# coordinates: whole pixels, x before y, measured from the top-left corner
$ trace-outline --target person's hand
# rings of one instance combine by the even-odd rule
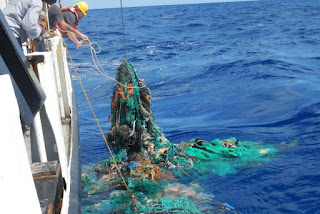
[[[76,44],[77,49],[79,49],[81,46],[83,42],[84,41],[78,41]]]
[[[46,25],[45,21],[40,20],[38,23],[40,26],[41,27],[44,29],[46,29]]]
[[[78,31],[76,33],[77,36],[82,38],[84,40],[89,40],[87,36],[83,34]]]
[[[89,40],[87,36],[81,33],[80,32],[80,36],[83,40],[87,40],[88,41]]]
[[[46,31],[46,25],[45,20],[41,19],[39,19],[38,23],[40,27],[41,31],[40,35],[44,35]]]
[[[39,17],[38,24],[44,29],[46,29],[46,17],[43,15],[39,15]]]

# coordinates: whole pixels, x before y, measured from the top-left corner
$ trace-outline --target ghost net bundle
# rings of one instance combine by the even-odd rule
[[[187,177],[194,178],[214,173],[223,176],[233,173],[240,167],[246,167],[250,163],[260,164],[269,161],[277,151],[274,147],[245,141],[240,141],[234,138],[223,140],[204,141],[200,139],[194,139],[177,144],[170,143],[156,124],[151,108],[151,94],[149,89],[139,77],[137,71],[130,62],[125,61],[117,68],[116,79],[118,84],[114,87],[110,114],[111,129],[107,134],[108,143],[112,146],[115,160],[107,159],[95,165],[94,172],[82,175],[83,192],[86,196],[84,202],[83,213],[95,212],[122,213],[236,213],[235,209],[226,203],[220,203],[207,194],[202,193],[200,185],[191,182],[182,184],[179,179]],[[125,180],[126,184],[121,181],[118,168]],[[126,187],[133,194],[128,194]],[[102,201],[97,203],[97,199]]]

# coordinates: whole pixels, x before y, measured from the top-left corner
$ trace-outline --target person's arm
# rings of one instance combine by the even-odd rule
[[[46,17],[40,14],[38,23],[41,28],[41,32],[40,35],[43,35],[44,34],[46,30],[45,31],[46,27]]]
[[[79,37],[80,37],[85,40],[88,40],[88,37],[81,33],[77,30],[72,27],[67,23],[63,20],[62,21],[58,23],[58,25],[59,29],[60,29],[68,33],[68,34],[71,33],[71,32]],[[71,40],[70,36],[69,37]]]
[[[76,35],[84,40],[89,40],[87,36],[83,34],[79,31],[77,30],[75,31],[77,31],[76,34]]]
[[[83,39],[84,40],[88,40],[88,37],[77,30],[73,28],[70,26],[68,27],[70,27],[70,31],[72,32],[77,36]]]
[[[79,41],[76,37],[74,33],[70,32],[67,33],[67,34],[70,39],[76,44],[77,48],[77,49],[82,45],[82,41]]]
[[[58,27],[59,30],[62,31],[66,32],[69,38],[77,45],[77,49],[82,45],[82,41],[81,43],[76,37],[74,32],[77,31],[73,28],[67,23],[63,20],[57,23]]]
[[[21,22],[22,28],[25,32],[28,38],[34,39],[40,36],[41,32],[42,32],[41,28],[38,23],[40,13],[42,9],[42,1],[37,1],[39,0],[35,1],[32,1],[30,7],[27,11],[24,17]]]

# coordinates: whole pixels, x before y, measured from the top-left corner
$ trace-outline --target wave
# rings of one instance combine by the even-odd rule
[[[319,103],[315,103],[310,105],[303,108],[298,112],[296,114],[291,116],[290,118],[275,122],[263,124],[240,125],[236,126],[230,126],[227,128],[235,128],[264,127],[274,127],[293,126],[301,126],[306,127],[318,125],[320,124],[320,120],[318,120],[320,117],[320,101]]]
[[[199,23],[191,23],[186,26],[188,27],[193,27],[191,28],[196,27],[202,27],[206,25]]]
[[[320,1],[308,0],[303,1],[295,0],[267,0],[252,3],[248,2],[162,7],[126,8],[124,13],[128,55],[130,60],[139,71],[141,78],[145,79],[152,93],[152,106],[157,123],[171,142],[178,142],[198,137],[207,140],[232,137],[244,140],[262,141],[277,145],[284,141],[290,142],[296,139],[300,141],[297,146],[280,153],[275,160],[253,170],[244,170],[235,175],[223,178],[212,175],[208,180],[198,180],[207,191],[214,194],[215,198],[225,200],[236,208],[238,213],[317,213],[320,208],[317,197],[319,186],[317,182],[320,178],[318,167],[320,126],[319,71],[319,12]],[[104,51],[99,56],[105,69],[113,76],[117,67],[124,57],[122,27],[118,9],[96,10],[85,17],[79,25],[80,31],[89,36],[90,40],[99,42]],[[95,108],[105,131],[110,128],[107,116],[110,112],[111,87],[108,82],[96,74],[88,51],[83,48],[76,50],[75,45],[71,42],[70,48],[86,88],[88,88]],[[106,158],[105,148],[80,88],[79,84],[75,83],[79,109],[81,140],[83,163],[95,162]],[[96,17],[102,17],[100,22],[96,22]],[[247,198],[245,202],[238,198]]]

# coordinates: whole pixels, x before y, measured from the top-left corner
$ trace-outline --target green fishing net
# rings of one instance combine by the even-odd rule
[[[212,195],[205,194],[198,184],[181,182],[181,178],[189,177],[190,179],[214,173],[220,176],[237,173],[239,169],[255,167],[271,160],[278,151],[275,147],[256,142],[242,141],[235,138],[207,141],[200,139],[194,139],[176,144],[171,143],[156,124],[151,108],[151,92],[144,82],[138,77],[138,72],[130,62],[124,61],[117,69],[116,79],[118,83],[114,88],[111,109],[110,119],[112,128],[107,134],[108,141],[113,150],[116,163],[110,158],[96,164],[82,176],[83,192],[83,202],[82,213],[219,213],[229,213],[236,212],[232,206],[215,200]],[[125,184],[120,176],[119,169],[124,180]]]

